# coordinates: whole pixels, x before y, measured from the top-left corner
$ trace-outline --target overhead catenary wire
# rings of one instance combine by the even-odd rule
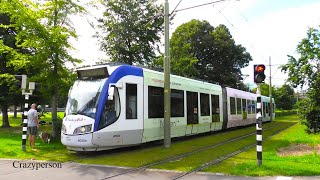
[[[182,1],[183,0],[180,0],[177,5],[176,5],[174,9],[170,14],[171,16],[173,14]]]
[[[192,6],[185,8],[183,8],[178,10],[172,11],[174,12],[178,12],[191,9],[204,6],[209,5],[216,3],[227,1],[230,1],[228,0],[217,0],[219,1],[215,1],[211,2],[198,5]]]

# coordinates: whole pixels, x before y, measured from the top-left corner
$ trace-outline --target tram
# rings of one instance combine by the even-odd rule
[[[63,120],[61,134],[61,141],[68,149],[76,151],[97,151],[117,148],[136,145],[144,143],[163,139],[164,113],[164,84],[163,73],[149,69],[126,65],[107,64],[77,69],[78,78],[70,89],[65,113],[66,115]],[[255,107],[256,101],[256,94],[205,82],[173,75],[170,76],[171,86],[171,137],[180,137],[241,126],[255,123],[256,111]],[[262,95],[262,113],[263,121],[270,121],[269,106],[270,98]],[[273,112],[272,116],[276,116]]]

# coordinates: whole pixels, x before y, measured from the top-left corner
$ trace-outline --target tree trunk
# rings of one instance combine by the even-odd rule
[[[3,106],[1,107],[2,115],[2,127],[10,127],[10,125],[8,119],[8,110],[7,112],[8,107],[7,106]]]
[[[17,105],[14,105],[14,118],[18,117],[17,116]]]
[[[61,122],[58,121],[61,121],[57,118],[57,114],[58,98],[58,85],[55,81],[53,84],[52,97],[51,101],[52,111],[52,124],[53,130],[52,135],[54,139],[58,139],[60,136],[61,126]],[[55,57],[53,64],[53,76],[57,78],[59,78],[58,75],[58,64],[57,66],[58,58],[58,54],[55,54],[54,59]]]
[[[57,118],[57,94],[55,90],[52,95],[51,103],[52,109],[52,134],[53,138],[58,138],[60,133],[59,128],[60,123],[58,122],[59,120]]]

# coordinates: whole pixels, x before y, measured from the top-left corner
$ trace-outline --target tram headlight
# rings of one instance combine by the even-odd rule
[[[74,130],[73,134],[80,134],[84,133],[91,132],[92,126],[92,124],[88,125],[87,125],[79,127]]]
[[[66,132],[66,128],[64,124],[62,124],[61,132],[65,134]]]

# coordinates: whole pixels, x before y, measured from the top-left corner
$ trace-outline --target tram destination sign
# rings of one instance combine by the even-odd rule
[[[101,78],[108,77],[108,71],[106,67],[102,67],[102,68],[91,69],[87,69],[79,70],[78,71],[77,70],[78,78],[82,79],[87,78],[99,78],[97,77]]]

